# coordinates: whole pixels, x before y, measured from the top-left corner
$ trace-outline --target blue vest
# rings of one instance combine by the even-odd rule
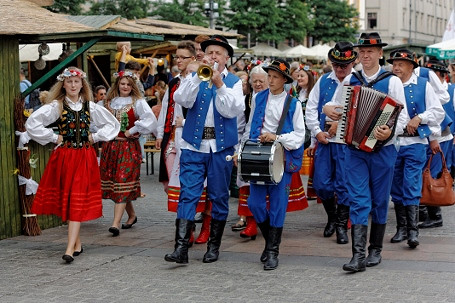
[[[408,114],[411,119],[417,115],[424,112],[426,109],[426,100],[425,96],[427,81],[426,79],[421,77],[417,77],[417,84],[410,84],[404,87],[404,91],[405,95]],[[431,135],[431,132],[428,125],[424,124],[424,125],[420,124],[417,130],[421,138],[427,137]]]
[[[390,76],[375,83],[372,87],[373,88],[386,94],[388,94],[389,84],[391,74]],[[350,81],[350,85],[354,85],[355,86],[359,85],[363,85],[362,83],[356,76],[352,75]],[[382,67],[378,75],[378,76],[386,72]],[[368,83],[361,73],[359,73],[365,83]]]
[[[320,126],[321,130],[324,130],[324,128],[326,116],[322,111],[323,106],[327,103],[331,101],[338,85],[336,81],[336,80],[327,77],[331,74],[329,73],[322,75],[319,86],[320,90],[318,108],[318,118],[320,122]]]
[[[205,81],[200,84],[198,94],[192,108],[188,109],[184,127],[183,128],[182,136],[185,141],[191,144],[194,148],[199,149],[201,144],[206,116],[211,102],[213,102],[215,132],[217,152],[221,151],[238,143],[237,125],[237,121],[236,117],[232,118],[224,118],[217,110],[214,101],[216,97],[216,86],[212,85],[212,89],[208,88],[209,82]],[[222,80],[228,88],[232,88],[240,79],[236,76],[230,73]]]
[[[453,121],[455,121],[454,99],[455,85],[449,83],[448,88],[449,95],[450,97],[450,101],[447,103],[443,105],[443,107],[446,113],[452,120]],[[451,133],[454,134],[455,134],[455,123],[451,123],[453,124],[450,124]]]
[[[260,92],[256,95],[255,104],[255,111],[253,117],[251,121],[250,136],[251,139],[257,139],[261,133],[263,123],[265,116],[265,112],[269,93],[269,89]],[[302,146],[295,150],[285,150],[285,154],[286,162],[285,171],[290,172],[294,172],[299,170],[301,167],[304,149],[303,143]],[[290,106],[285,119],[281,133],[283,134],[292,132],[294,130],[293,125],[293,118],[296,108],[297,103],[300,106],[298,99],[292,97]],[[288,96],[287,94],[286,100],[285,105],[287,101]]]
[[[428,80],[429,82],[429,75],[430,69],[424,67],[420,67],[420,71],[419,76],[424,78]]]

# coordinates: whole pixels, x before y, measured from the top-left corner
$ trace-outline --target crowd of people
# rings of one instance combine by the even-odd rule
[[[113,220],[108,231],[115,237],[139,221],[132,202],[141,197],[140,167],[143,160],[145,139],[150,133],[156,138],[155,146],[160,152],[159,180],[168,196],[168,210],[176,213],[174,251],[163,256],[167,262],[189,264],[189,248],[194,244],[208,243],[203,263],[217,262],[229,211],[229,201],[233,186],[238,188],[238,221],[230,227],[244,238],[256,239],[259,227],[265,243],[260,259],[265,270],[276,270],[286,213],[304,209],[309,206],[300,174],[304,155],[313,158],[312,186],[327,215],[327,222],[321,236],[330,237],[336,233],[336,244],[348,244],[351,229],[352,259],[342,267],[347,272],[359,272],[380,263],[390,199],[393,203],[398,229],[390,241],[395,244],[406,240],[411,249],[419,245],[419,228],[440,227],[443,223],[440,208],[420,206],[423,168],[432,154],[431,173],[434,178],[441,172],[443,155],[448,167],[455,167],[452,155],[455,129],[454,87],[448,80],[448,68],[442,61],[430,60],[420,67],[414,53],[406,49],[397,49],[387,58],[388,66],[380,66],[385,44],[377,33],[362,33],[357,43],[338,41],[328,54],[331,68],[319,75],[309,63],[289,62],[283,59],[245,62],[242,58],[230,65],[234,50],[223,36],[199,36],[193,41],[180,41],[168,74],[157,59],[132,57],[130,42],[118,42],[113,87],[97,86],[92,90],[84,72],[76,67],[68,67],[58,77],[42,105],[34,110],[26,122],[27,136],[41,144],[56,143],[42,177],[32,208],[35,214],[56,214],[68,223],[68,244],[62,259],[68,264],[84,251],[79,234],[82,222],[102,217],[102,198],[115,202]],[[380,147],[372,153],[344,141],[340,131],[345,119],[346,86],[373,89],[393,99],[400,110],[392,120],[371,126],[371,136]],[[256,156],[262,153],[275,157],[273,163]],[[199,235],[195,236],[196,222],[202,222]],[[151,97],[158,101],[152,108],[146,101]],[[252,150],[253,161],[246,156],[248,149]],[[121,223],[125,210],[127,214],[126,223]],[[369,243],[367,248],[368,225],[370,226]],[[57,134],[50,126],[57,125]],[[98,146],[102,152],[97,160]]]

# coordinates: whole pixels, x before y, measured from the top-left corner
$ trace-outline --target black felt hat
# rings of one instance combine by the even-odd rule
[[[429,68],[435,71],[439,71],[441,72],[448,73],[449,71],[446,65],[441,61],[434,59],[430,59],[429,61],[425,63],[425,67]]]
[[[403,60],[411,62],[414,66],[414,68],[418,67],[418,64],[416,58],[416,54],[412,52],[407,49],[399,49],[391,52],[390,57],[390,58],[386,60],[389,63],[393,64],[393,61],[398,60]]]
[[[202,41],[200,45],[203,52],[204,51],[205,53],[205,49],[210,45],[218,45],[223,47],[228,51],[228,55],[231,57],[232,57],[234,52],[232,47],[231,46],[228,42],[226,38],[220,35],[214,35],[208,40]]]
[[[348,64],[356,60],[358,53],[353,50],[353,46],[352,42],[340,41],[328,52],[328,58],[329,58],[331,62],[339,64]]]
[[[287,81],[286,83],[291,83],[294,81],[290,73],[290,67],[289,63],[282,59],[276,59],[266,66],[261,67],[267,72],[270,70],[273,70],[280,73],[285,77]]]
[[[356,47],[370,47],[374,46],[383,47],[389,45],[386,43],[382,43],[382,41],[380,36],[377,32],[373,32],[371,33],[362,33],[359,38],[358,43],[353,46]]]

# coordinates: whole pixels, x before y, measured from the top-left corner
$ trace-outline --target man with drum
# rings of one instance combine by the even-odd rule
[[[410,119],[403,134],[398,137],[400,146],[395,166],[391,194],[397,221],[397,233],[391,238],[391,243],[398,243],[407,239],[408,244],[412,249],[419,245],[418,236],[418,211],[422,188],[422,171],[427,160],[426,151],[429,144],[439,149],[437,141],[441,129],[440,124],[444,120],[445,112],[437,96],[432,87],[425,78],[416,76],[413,71],[418,66],[415,54],[406,49],[399,49],[392,52],[387,62],[393,64],[393,71],[402,81],[404,88],[408,113]]]
[[[353,49],[353,43],[342,41],[337,43],[327,54],[333,66],[333,71],[324,75],[318,80],[310,94],[306,109],[306,124],[319,143],[315,154],[315,169],[313,179],[313,185],[318,196],[322,201],[325,210],[328,216],[328,222],[324,230],[324,237],[331,237],[336,230],[337,244],[348,244],[347,227],[350,201],[345,182],[345,144],[337,143],[335,138],[336,122],[340,117],[341,113],[340,106],[329,106],[340,104],[340,93],[337,94],[346,83],[344,79],[352,73],[357,54]],[[328,115],[322,112],[323,106]]]
[[[181,189],[177,211],[175,245],[174,253],[164,255],[166,261],[187,264],[188,260],[188,244],[193,226],[196,207],[204,188],[204,181],[207,177],[207,195],[212,203],[212,217],[210,225],[210,235],[206,252],[203,258],[203,263],[209,263],[217,261],[222,237],[228,214],[229,186],[232,168],[232,161],[226,161],[226,156],[234,154],[234,146],[238,143],[237,126],[237,117],[244,111],[244,101],[242,89],[242,83],[239,78],[228,72],[225,65],[233,54],[233,50],[225,38],[216,34],[208,40],[201,42],[201,48],[206,53],[205,62],[211,68],[209,81],[204,81],[196,74],[190,74],[181,80],[181,84],[174,94],[175,102],[188,109],[182,135],[180,166],[180,179]]]
[[[382,125],[375,128],[373,134],[376,139],[386,142],[378,152],[366,152],[350,146],[346,149],[345,166],[346,173],[347,187],[351,199],[350,212],[353,257],[349,263],[343,266],[344,271],[356,272],[365,271],[366,267],[378,265],[381,261],[381,254],[387,219],[387,215],[395,161],[398,154],[395,145],[395,136],[401,134],[409,121],[407,111],[403,85],[399,78],[381,68],[379,62],[384,53],[382,47],[388,44],[383,43],[378,33],[362,33],[355,47],[359,48],[359,58],[362,68],[359,73],[355,73],[350,76],[350,85],[359,85],[368,86],[386,94],[404,106],[398,118],[397,124],[391,128],[387,125]],[[372,220],[367,258],[365,258],[369,214]]]
[[[305,127],[301,104],[296,98],[290,97],[284,89],[284,85],[293,81],[290,75],[289,65],[285,60],[277,59],[263,69],[268,73],[269,88],[260,92],[253,97],[252,106],[249,121],[246,127],[242,142],[249,140],[254,142],[279,144],[284,147],[285,160],[283,178],[276,184],[261,184],[250,181],[250,195],[248,199],[248,205],[260,229],[265,240],[265,248],[260,259],[264,264],[264,270],[272,270],[277,269],[279,249],[289,196],[289,188],[292,173],[299,170],[302,162],[305,133]],[[267,210],[266,199],[269,194],[270,208]],[[283,113],[283,117],[281,131],[278,130]]]

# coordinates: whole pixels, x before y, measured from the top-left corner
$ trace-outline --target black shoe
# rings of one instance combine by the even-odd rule
[[[427,220],[420,224],[418,226],[419,229],[432,228],[438,227],[442,227],[443,226],[443,222],[442,219],[437,219],[433,220],[431,219],[427,219]]]
[[[73,256],[79,256],[82,252],[83,254],[83,248],[82,246],[80,251],[75,251],[73,252]]]
[[[113,235],[113,237],[115,237],[119,235],[120,233],[119,229],[116,227],[110,227],[108,231],[112,233]]]
[[[64,254],[62,257],[62,259],[66,261],[66,263],[70,263],[74,261],[74,258],[70,255]]]
[[[242,219],[240,219],[238,220],[242,222],[242,224],[239,224],[238,222],[231,226],[232,231],[241,231],[245,229],[247,225],[247,223]]]
[[[121,228],[124,229],[130,229],[133,225],[137,223],[137,215],[134,220],[131,224],[125,223],[124,225],[123,223]]]

